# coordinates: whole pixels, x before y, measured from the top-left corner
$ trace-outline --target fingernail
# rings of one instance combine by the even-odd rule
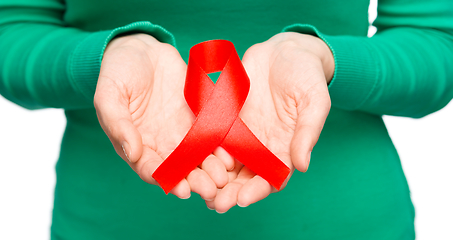
[[[240,205],[238,201],[237,204],[237,205],[242,208],[244,208],[248,206],[249,205]]]
[[[217,210],[215,211],[219,214],[224,214],[226,212],[220,212]]]
[[[206,207],[210,210],[214,210],[214,208],[210,208],[209,206]]]
[[[192,196],[191,195],[190,193],[187,197],[182,197],[179,199],[188,199]]]
[[[206,199],[204,200],[210,202],[214,200],[216,198],[212,198],[210,199]]]
[[[131,161],[129,157],[130,154],[127,153],[130,153],[130,147],[129,145],[125,140],[122,144],[122,149],[128,161],[131,163]]]
[[[307,167],[305,171],[307,171],[310,163],[311,157],[311,150],[308,155]]]

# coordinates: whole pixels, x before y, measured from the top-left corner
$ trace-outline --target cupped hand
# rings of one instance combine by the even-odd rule
[[[141,34],[136,34],[117,38],[109,43],[104,54],[94,100],[94,104],[100,124],[112,143],[116,151],[145,182],[157,185],[159,184],[151,177],[153,173],[164,160],[177,146],[191,127],[194,120],[194,116],[184,99],[183,92],[186,69],[186,65],[176,49],[168,44],[161,43],[149,35]],[[221,188],[227,183],[228,177],[224,166],[232,163],[223,163],[221,159],[211,154],[201,165],[203,169],[197,167],[170,192],[182,199],[190,197],[191,191],[199,194],[203,199],[210,200],[216,196],[217,188]]]
[[[307,171],[310,160],[310,154],[318,139],[331,106],[327,85],[333,75],[334,69],[334,62],[332,54],[327,45],[320,39],[312,36],[295,33],[280,33],[263,43],[257,44],[248,49],[244,56],[242,61],[251,81],[250,93],[241,111],[240,116],[249,128],[265,146],[290,168],[292,173],[295,168],[303,172]],[[236,162],[236,167],[229,174],[229,183],[219,191],[214,201],[205,201],[208,207],[222,213],[237,205],[244,207],[261,200],[277,190],[261,177],[240,164]]]

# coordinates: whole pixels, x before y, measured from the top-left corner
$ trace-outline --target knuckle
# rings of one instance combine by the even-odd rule
[[[112,142],[118,143],[120,140],[120,132],[117,125],[115,124],[111,124],[107,123],[107,128],[105,132],[108,135]]]

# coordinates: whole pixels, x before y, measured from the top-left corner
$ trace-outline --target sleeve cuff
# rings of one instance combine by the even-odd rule
[[[168,43],[176,47],[174,36],[165,29],[158,25],[155,25],[149,22],[136,22],[131,24],[111,30],[105,31],[95,32],[89,35],[83,40],[78,45],[74,51],[68,66],[71,80],[74,87],[78,89],[87,99],[92,102],[94,96],[104,51],[109,42],[118,35],[137,33],[145,33],[151,35],[161,42]]]
[[[329,93],[331,98],[332,106],[347,110],[358,110],[367,100],[375,88],[378,79],[379,71],[378,61],[375,61],[372,55],[371,46],[368,46],[364,40],[367,37],[347,36],[331,36],[320,33],[314,26],[306,24],[295,24],[284,28],[283,32],[296,32],[304,34],[309,34],[321,38],[329,47],[333,54],[335,62],[335,68],[333,78],[329,85]]]

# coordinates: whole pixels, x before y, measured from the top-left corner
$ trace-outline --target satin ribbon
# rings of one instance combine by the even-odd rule
[[[249,92],[250,81],[232,42],[224,40],[213,40],[200,43],[192,47],[190,51],[184,94],[187,103],[196,117],[194,124],[180,144],[157,169],[152,176],[160,185],[167,194],[184,178],[213,152],[216,147],[221,146],[235,158],[251,170],[265,179],[275,188],[279,189],[291,170],[258,140],[238,116]],[[222,71],[215,85],[207,74]]]

